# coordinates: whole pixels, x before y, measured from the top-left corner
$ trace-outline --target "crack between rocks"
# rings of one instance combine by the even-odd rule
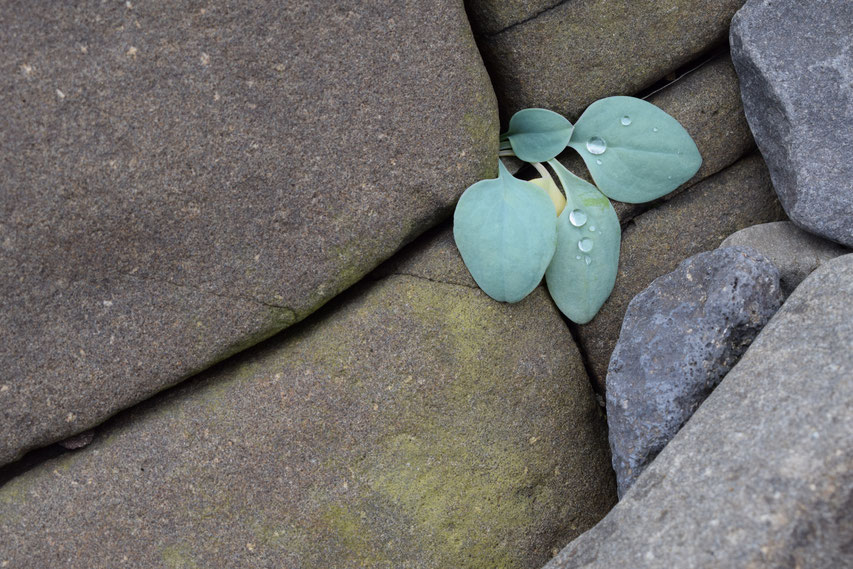
[[[475,290],[479,290],[479,286],[434,279],[420,275],[410,273],[396,272],[387,274],[385,278],[392,276],[400,276],[409,277],[433,283],[454,286],[462,287]]]
[[[498,31],[487,34],[482,34],[482,38],[491,38],[508,31],[516,27],[527,23],[539,17],[544,14],[553,10],[572,0],[561,0],[555,4],[517,22],[515,22]]]

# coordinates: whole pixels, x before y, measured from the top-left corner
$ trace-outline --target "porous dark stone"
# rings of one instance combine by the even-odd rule
[[[636,93],[715,46],[725,42],[731,18],[744,0],[680,0],[662,3],[656,0],[578,0],[555,2],[546,0],[501,2],[494,0],[467,0],[467,6],[475,29],[479,30],[477,41],[494,82],[504,123],[515,111],[529,107],[543,107],[559,112],[574,121],[589,104],[602,97]]]
[[[427,228],[449,215],[456,199],[471,182],[495,175],[498,126],[495,97],[459,0],[406,6],[397,2],[232,2],[225,6],[187,0],[164,2],[56,2],[4,1],[0,29],[0,285],[0,464],[15,459],[28,449],[66,438],[304,318]]]
[[[729,236],[721,243],[720,247],[737,246],[751,247],[773,263],[780,270],[780,281],[783,293],[787,296],[812,272],[820,265],[838,256],[850,253],[850,250],[835,243],[818,237],[799,228],[790,221],[783,221],[756,225],[745,228]]]
[[[620,498],[630,488],[642,472],[682,427],[747,349],[751,342],[782,304],[783,299],[777,267],[753,250],[739,247],[726,247],[696,255],[680,263],[676,270],[656,279],[629,304],[609,366],[606,381],[607,416],[612,457]]]
[[[734,19],[731,30],[732,55],[740,80],[746,115],[758,146],[768,165],[774,186],[791,221],[810,232],[853,248],[853,140],[853,46],[853,3],[846,0],[817,0],[810,2],[785,0],[749,0]]]
[[[743,357],[605,519],[566,547],[545,569],[611,569],[618,567],[649,569],[732,567],[745,568],[788,567],[831,569],[853,566],[850,538],[853,533],[853,360],[853,255],[844,255],[822,265],[802,283],[760,333]]]
[[[222,567],[285,567],[295,569],[409,568],[539,569],[556,549],[599,521],[617,501],[603,418],[568,328],[542,286],[517,305],[495,302],[471,284],[456,281],[464,269],[447,226],[443,232],[408,249],[398,263],[366,280],[300,325],[105,423],[90,446],[41,464],[0,487],[0,563],[7,567]]]
[[[588,370],[601,390],[605,389],[606,372],[629,302],[655,279],[672,271],[687,257],[716,248],[731,233],[752,225],[784,219],[784,213],[772,188],[767,170],[760,156],[752,154],[717,174],[706,179],[670,200],[632,219],[623,232],[618,274],[612,293],[592,322],[577,327],[577,337],[587,358]]]

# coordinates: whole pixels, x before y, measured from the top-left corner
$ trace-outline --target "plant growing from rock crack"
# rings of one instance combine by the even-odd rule
[[[563,315],[582,325],[594,317],[612,291],[617,273],[621,236],[620,222],[608,198],[634,204],[654,200],[676,189],[695,174],[703,161],[693,140],[679,122],[651,103],[632,97],[617,96],[599,100],[588,107],[574,125],[557,113],[544,109],[522,109],[511,118],[507,131],[501,135],[500,156],[515,156],[532,164],[542,177],[527,182],[511,175],[499,160],[499,178],[480,181],[468,187],[459,200],[454,215],[454,237],[463,260],[480,288],[496,301],[519,302],[545,278],[549,292]],[[581,155],[596,185],[590,184],[567,170],[555,157],[569,146]],[[559,189],[543,162],[551,166],[563,190]]]

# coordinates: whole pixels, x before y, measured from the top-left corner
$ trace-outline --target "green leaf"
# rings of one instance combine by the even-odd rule
[[[501,136],[508,139],[516,156],[520,159],[529,162],[543,162],[555,157],[565,149],[571,137],[573,128],[571,123],[561,115],[550,110],[537,108],[529,108],[517,112],[510,118],[508,131]]]
[[[630,203],[640,203],[656,199],[674,190],[693,176],[700,167],[702,160],[694,141],[678,121],[651,103],[632,97],[616,96],[600,100],[590,105],[578,120],[568,145],[579,152],[601,192],[613,199]]]
[[[611,293],[616,279],[621,239],[621,230],[618,218],[609,200],[594,186],[574,175],[554,159],[549,162],[555,171],[566,193],[567,204],[557,221],[557,244],[556,251],[545,276],[549,292],[562,313],[577,324],[585,324],[593,318]]]
[[[462,258],[474,279],[483,291],[496,301],[519,302],[540,283],[556,248],[556,215],[553,203],[544,190],[531,183],[514,178],[500,162],[498,178],[480,181],[467,188],[459,200],[454,215],[454,237]]]

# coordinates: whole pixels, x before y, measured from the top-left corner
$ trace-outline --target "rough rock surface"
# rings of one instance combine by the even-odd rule
[[[468,0],[467,5],[475,28],[481,31],[477,39],[495,85],[504,122],[516,111],[526,107],[543,107],[562,113],[573,121],[591,103],[604,96],[633,94],[690,61],[713,45],[725,42],[731,18],[744,0],[680,0],[669,2],[653,0],[578,0],[558,2],[539,1],[502,3],[495,0]]]
[[[613,506],[616,497],[603,419],[568,329],[542,287],[518,305],[497,303],[472,286],[443,282],[464,270],[447,230],[425,249],[408,251],[407,275],[391,274],[373,283],[367,280],[297,327],[106,423],[90,446],[42,464],[0,488],[0,561],[6,567],[178,567],[249,567],[328,568],[379,567],[539,568],[565,543],[594,524]]]
[[[833,242],[822,239],[798,228],[791,222],[773,222],[745,228],[729,236],[722,242],[721,247],[744,246],[752,248],[771,261],[780,270],[780,280],[783,293],[787,296],[812,272],[820,265],[836,257],[851,251]]]
[[[779,270],[754,250],[738,247],[726,247],[696,255],[682,262],[674,271],[656,279],[629,304],[609,366],[606,381],[607,418],[612,459],[621,498],[647,466],[676,434],[747,349],[751,342],[782,304],[783,296],[779,282]]]
[[[496,171],[497,115],[495,98],[460,2],[454,0],[409,7],[393,1],[304,3],[238,2],[216,7],[190,0],[162,3],[83,1],[75,3],[4,2],[0,37],[0,266],[0,465],[27,449],[70,436],[305,317],[446,214],[466,186]]]
[[[716,248],[725,237],[738,230],[756,224],[784,219],[784,215],[772,188],[767,170],[760,157],[753,154],[659,206],[634,218],[623,232],[619,271],[613,292],[596,317],[590,323],[577,327],[578,336],[589,365],[589,370],[599,387],[603,390],[607,368],[629,302],[655,279],[673,270],[686,258],[698,253]]]
[[[640,569],[683,567],[807,567],[811,569],[834,569],[853,566],[850,538],[853,533],[853,384],[853,255],[844,255],[821,266],[804,281],[763,330],[730,373],[603,521],[566,547],[545,569],[630,567]]]
[[[793,222],[811,232],[853,248],[853,132],[853,25],[853,3],[846,0],[815,0],[811,2],[788,0],[749,0],[733,21],[731,32],[732,56],[740,78],[746,114],[760,150],[768,164],[775,189],[787,214]]]
[[[728,55],[721,55],[650,96],[648,100],[672,116],[684,126],[696,143],[703,160],[702,165],[694,177],[679,188],[661,199],[668,200],[691,186],[731,165],[754,149],[755,145],[744,114],[737,77]],[[573,149],[569,148],[560,157],[560,161],[571,171],[591,181],[583,161]],[[614,207],[623,224],[643,211],[649,209],[650,204],[630,204],[614,201]]]

